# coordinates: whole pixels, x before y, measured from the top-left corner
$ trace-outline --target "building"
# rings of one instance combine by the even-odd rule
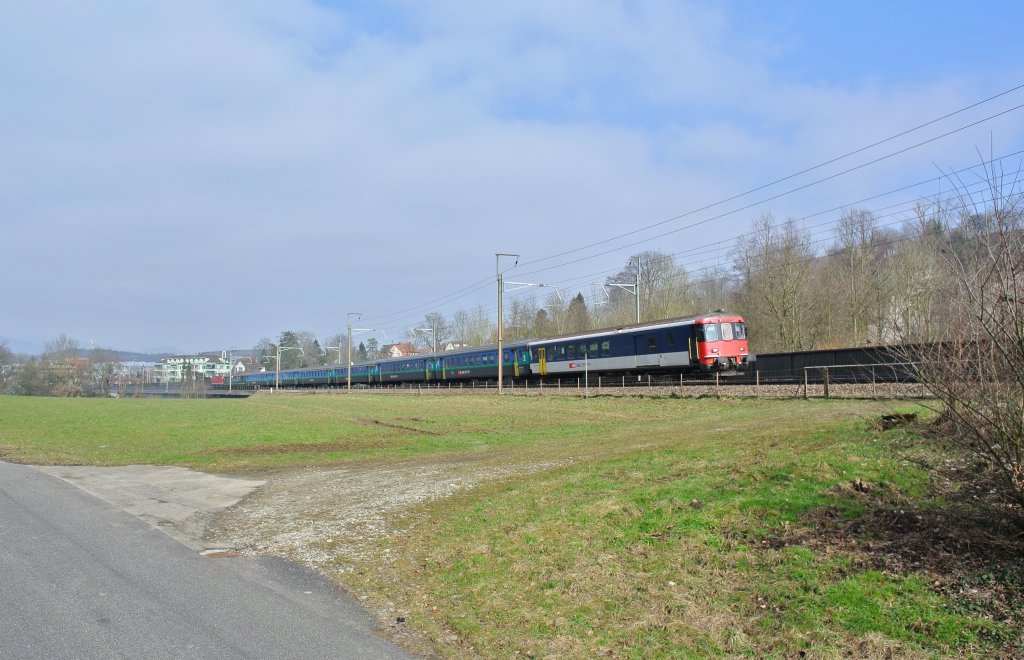
[[[232,371],[232,364],[222,358],[203,355],[185,355],[165,358],[156,367],[154,373],[156,382],[176,382],[202,380],[207,380],[216,376],[227,377]]]
[[[408,356],[417,354],[418,352],[416,348],[409,342],[402,342],[383,346],[381,350],[381,356],[388,358],[395,358]]]

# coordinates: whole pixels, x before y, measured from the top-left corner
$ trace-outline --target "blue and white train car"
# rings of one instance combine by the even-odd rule
[[[720,314],[709,314],[627,326],[609,330],[595,331],[530,342],[531,372],[540,376],[578,374],[586,370],[603,373],[649,373],[687,371],[736,371],[745,369],[756,358],[750,353],[742,317]]]

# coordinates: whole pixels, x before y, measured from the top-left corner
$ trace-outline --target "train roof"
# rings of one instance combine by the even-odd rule
[[[651,330],[692,324],[701,321],[709,323],[722,322],[743,322],[741,316],[719,310],[711,313],[660,320],[593,330],[581,333],[570,333],[551,337],[509,341],[503,343],[503,348],[508,349],[560,341],[586,339],[641,330]],[[352,367],[363,367],[378,364],[439,357],[459,356],[498,349],[496,343],[481,346],[460,348],[450,351],[441,351],[433,353],[424,353],[394,358],[387,357],[353,362]],[[285,369],[281,373],[345,367],[344,363],[312,367]],[[271,371],[262,373],[275,373]]]
[[[570,340],[595,338],[612,334],[622,334],[642,330],[651,330],[684,325],[690,325],[700,321],[708,323],[723,322],[743,322],[743,318],[739,315],[729,314],[721,310],[711,313],[653,321],[594,330],[578,333],[571,333],[548,338],[531,339],[527,342],[531,345]]]

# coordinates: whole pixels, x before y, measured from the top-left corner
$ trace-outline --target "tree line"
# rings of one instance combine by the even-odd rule
[[[757,217],[722,264],[687,269],[678,256],[652,250],[631,255],[622,268],[601,282],[567,296],[553,290],[546,295],[506,295],[503,336],[506,341],[553,336],[631,324],[637,321],[637,298],[641,322],[725,310],[745,316],[753,350],[762,353],[929,341],[942,337],[956,316],[942,293],[954,275],[947,257],[968,246],[967,236],[992,210],[964,207],[960,199],[918,207],[898,224],[883,224],[873,211],[855,208],[845,209],[827,231],[812,232],[790,218],[779,220],[769,212]],[[395,339],[425,349],[449,345],[473,347],[497,342],[495,314],[482,305],[447,316],[433,311]],[[348,334],[338,332],[321,345],[314,333],[288,330],[275,339],[263,338],[254,350],[268,370],[276,368],[278,351],[282,369],[344,363],[349,357]],[[350,356],[355,361],[380,358],[382,346],[376,338],[363,340],[355,335]]]
[[[83,349],[77,340],[63,333],[54,340],[46,343],[42,354],[38,356],[17,355],[11,351],[5,342],[0,341],[0,393],[21,395],[58,396],[81,396],[95,392],[109,392],[116,384],[131,376],[124,373],[117,352],[108,349],[96,347],[87,351]]]

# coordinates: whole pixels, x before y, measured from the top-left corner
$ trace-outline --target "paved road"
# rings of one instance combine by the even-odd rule
[[[243,558],[209,559],[142,521],[62,481],[32,468],[0,462],[0,656],[21,658],[407,658],[400,649],[375,637],[372,631],[374,623],[354,602],[315,573],[282,560]]]

